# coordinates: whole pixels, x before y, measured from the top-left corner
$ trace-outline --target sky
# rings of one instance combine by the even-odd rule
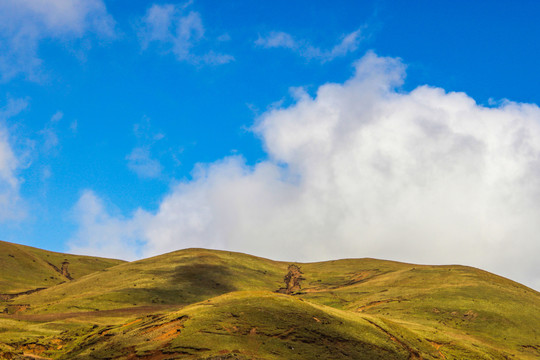
[[[193,246],[238,251],[283,261],[307,261],[369,257],[424,264],[460,264],[478,267],[540,289],[540,112],[539,71],[540,3],[533,1],[365,1],[270,1],[0,0],[0,239],[50,250],[133,260]]]

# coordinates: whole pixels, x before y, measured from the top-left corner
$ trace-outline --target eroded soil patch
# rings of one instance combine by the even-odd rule
[[[419,352],[416,350],[412,348],[407,344],[392,334],[390,332],[369,319],[364,319],[372,325],[380,330],[389,336],[392,341],[398,344],[404,348],[409,354],[409,355],[408,359],[415,360],[421,360],[422,358]]]
[[[383,300],[375,301],[371,302],[358,308],[357,309],[358,312],[362,312],[371,308],[384,304],[392,302],[401,301],[400,299],[385,299],[387,300]]]
[[[277,290],[278,293],[288,294],[289,295],[300,290],[301,290],[301,286],[300,282],[304,280],[303,274],[298,266],[294,264],[290,264],[288,268],[288,273],[284,277],[285,287]]]

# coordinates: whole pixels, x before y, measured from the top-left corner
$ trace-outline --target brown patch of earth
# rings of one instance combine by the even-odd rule
[[[283,293],[289,295],[301,289],[301,285],[300,282],[306,279],[302,276],[303,274],[298,266],[294,264],[290,264],[288,268],[288,273],[284,277],[285,287],[277,290],[278,293]]]
[[[180,333],[184,327],[183,323],[189,318],[187,316],[183,316],[175,320],[162,324],[145,328],[142,333],[151,337],[153,341],[161,342],[165,343],[177,337]]]
[[[26,360],[34,359],[39,360],[53,360],[52,358],[48,358],[39,356],[37,355],[25,353],[23,353],[23,357],[21,359],[20,357],[17,359]]]
[[[231,328],[227,327],[224,327],[225,330],[229,333],[234,333],[238,331],[239,330],[237,326],[233,325]]]
[[[108,310],[102,310],[79,312],[52,313],[40,314],[23,314],[17,313],[12,315],[0,314],[0,318],[10,318],[29,321],[50,321],[61,320],[69,318],[83,317],[124,316],[155,313],[163,310],[178,309],[182,306],[178,305],[153,305],[151,306],[144,306],[124,308]]]
[[[399,301],[401,301],[398,299],[388,299],[386,300],[374,301],[367,304],[359,307],[356,311],[361,312],[376,306],[392,302]]]
[[[4,310],[3,310],[2,314],[9,314],[11,315],[19,313],[24,311],[30,308],[30,305],[28,304],[8,304]]]
[[[134,351],[129,354],[125,359],[126,360],[158,360],[177,359],[179,356],[184,354],[180,353],[166,353],[161,350],[157,350],[150,353],[142,355],[137,355]]]
[[[142,319],[138,319],[134,320],[130,322],[123,325],[122,326],[122,327],[126,327],[137,323],[142,321]]]
[[[291,335],[296,329],[295,327],[291,327],[291,328],[279,335],[273,336],[276,338],[278,338],[282,340],[288,340],[291,336]]]
[[[332,290],[340,289],[358,284],[366,281],[373,278],[378,273],[374,271],[363,271],[357,272],[352,274],[349,280],[345,283],[341,285],[331,286],[317,286],[313,288],[308,288],[302,290],[307,293],[326,292]]]
[[[64,344],[63,340],[61,339],[53,339],[50,341],[51,345],[56,346],[56,350],[59,350],[63,348]]]
[[[0,300],[3,301],[8,301],[13,299],[19,296],[32,294],[33,293],[46,289],[45,287],[40,287],[42,288],[38,288],[29,290],[22,292],[15,293],[9,294],[0,294]]]
[[[372,277],[377,273],[373,271],[361,271],[356,273],[352,274],[351,279],[343,286],[349,286],[357,284],[363,282]]]
[[[402,341],[392,334],[390,332],[374,322],[368,319],[364,319],[372,325],[380,330],[389,336],[391,340],[392,341],[398,344],[404,348],[409,354],[409,359],[414,360],[421,360],[422,358],[419,352],[416,350],[410,347],[409,345]]]
[[[477,318],[478,316],[478,314],[471,310],[470,310],[465,313],[464,313],[462,317],[464,321],[465,320],[471,321]]]
[[[429,340],[428,341],[437,351],[439,355],[440,355],[442,359],[446,359],[445,355],[442,353],[440,349],[444,344],[435,342],[436,341]]]
[[[11,359],[16,359],[20,360],[25,359],[31,359],[52,360],[51,358],[43,357],[42,354],[47,351],[55,348],[53,347],[35,343],[26,343],[28,344],[17,345],[14,347],[16,354],[10,353],[0,353],[0,358]],[[22,352],[22,355],[19,354]]]

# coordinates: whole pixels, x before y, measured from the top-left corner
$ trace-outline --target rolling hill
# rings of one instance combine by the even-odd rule
[[[52,359],[403,359],[540,359],[540,293],[512,281],[475,268],[460,266],[426,266],[371,259],[350,259],[313,263],[291,263],[274,261],[240,253],[200,249],[186,249],[130,263],[46,252],[41,250],[21,248],[27,253],[48,257],[55,266],[67,259],[73,268],[73,280],[42,283],[50,267],[37,265],[12,249],[21,246],[1,243],[13,253],[0,276],[1,283],[9,283],[22,268],[33,281],[21,282],[8,290],[12,291],[40,286],[48,288],[32,293],[19,295],[0,302],[0,333],[0,358],[13,359],[35,358]]]
[[[0,241],[0,284],[0,294],[9,295],[25,292],[32,291],[39,288],[45,288],[82,277],[93,272],[123,263],[125,261],[93,257],[72,255],[48,251],[22,245]]]

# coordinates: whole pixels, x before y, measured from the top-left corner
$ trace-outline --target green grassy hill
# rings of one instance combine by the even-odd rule
[[[0,294],[14,294],[33,290],[39,288],[45,288],[78,278],[96,271],[123,263],[125,261],[94,257],[65,254],[47,251],[27,246],[0,241]]]
[[[0,358],[23,358],[30,355],[48,359],[376,359],[540,359],[540,293],[519,284],[481,270],[460,266],[423,266],[371,259],[352,259],[292,265],[238,253],[198,249],[187,249],[147,259],[106,268],[102,267],[77,278],[28,295],[22,295],[0,304],[7,310],[0,317]]]

